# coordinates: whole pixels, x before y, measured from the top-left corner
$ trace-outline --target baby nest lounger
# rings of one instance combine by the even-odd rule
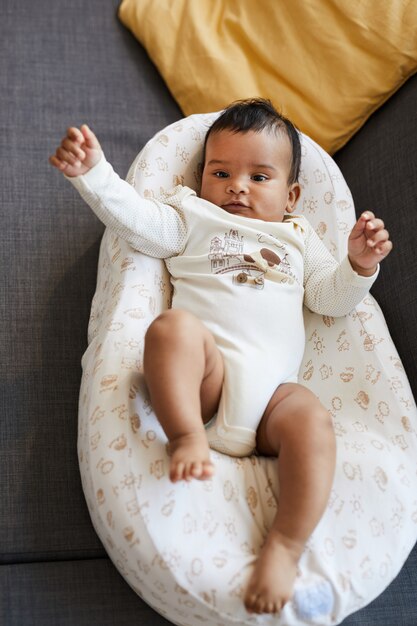
[[[118,570],[130,585],[148,604],[176,625],[221,626],[252,624],[278,625],[337,624],[380,594],[398,573],[417,539],[417,416],[409,384],[378,305],[370,294],[347,317],[335,319],[305,311],[306,345],[298,380],[316,393],[332,414],[337,441],[337,471],[326,512],[307,544],[301,558],[293,597],[279,615],[250,616],[241,601],[254,563],[276,512],[280,492],[275,459],[257,457],[233,458],[211,451],[216,470],[213,480],[171,484],[165,436],[151,408],[143,379],[143,338],[149,323],[170,304],[170,283],[163,261],[139,254],[107,228],[102,239],[97,282],[89,327],[89,345],[83,357],[83,377],[80,395],[78,451],[83,487],[94,527]],[[154,197],[180,183],[196,189],[204,136],[217,114],[193,115],[163,129],[144,147],[129,171],[128,180],[143,196]],[[305,215],[338,261],[346,254],[347,236],[356,219],[351,194],[334,161],[307,136],[302,136],[301,197],[296,211]]]

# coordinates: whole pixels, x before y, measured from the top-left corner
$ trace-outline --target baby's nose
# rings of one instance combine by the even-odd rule
[[[237,178],[229,179],[227,189],[228,192],[234,194],[247,193],[248,191],[248,186],[246,181],[242,178],[241,178],[235,177]]]

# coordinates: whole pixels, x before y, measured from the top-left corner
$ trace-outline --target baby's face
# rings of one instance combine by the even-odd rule
[[[291,161],[291,146],[288,137],[283,133],[276,134],[269,131],[237,133],[227,130],[211,134],[207,142],[205,163],[203,171],[200,197],[217,205],[229,213],[263,221],[281,222],[286,212],[293,212],[300,193],[299,183],[288,184]]]

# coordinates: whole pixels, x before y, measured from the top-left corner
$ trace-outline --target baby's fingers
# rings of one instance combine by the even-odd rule
[[[59,159],[56,155],[53,155],[49,157],[49,163],[56,168],[61,171],[64,171],[67,167],[68,165],[69,164]]]
[[[375,247],[389,240],[389,234],[387,230],[383,226],[379,229],[375,229],[368,233],[367,245],[371,247]]]
[[[372,237],[372,233],[375,233],[384,229],[385,227],[383,220],[373,217],[375,218],[373,218],[366,222],[366,231],[368,236],[371,235]]]
[[[388,240],[377,244],[374,248],[374,251],[383,258],[387,256],[391,251],[393,247],[392,241]]]
[[[70,149],[66,149],[62,144],[56,151],[55,155],[60,161],[68,164],[77,166],[81,164],[81,160],[78,154]]]
[[[367,244],[375,253],[384,257],[388,255],[391,250],[393,246],[391,241],[389,239],[389,235],[388,230],[384,229],[379,231],[371,238],[367,240]]]
[[[367,229],[373,227],[369,226],[375,218],[375,215],[370,211],[364,211],[361,215],[355,224],[350,234],[350,240],[354,240],[359,239],[365,234],[367,234]]]
[[[84,150],[80,146],[80,144],[73,140],[65,137],[61,143],[61,149],[71,156],[76,160],[82,160],[86,157]]]
[[[102,149],[101,148],[100,144],[96,136],[93,131],[89,128],[87,124],[83,124],[81,127],[81,131],[83,138],[86,143],[87,147],[93,149],[98,150]]]
[[[79,145],[83,144],[85,140],[84,136],[80,129],[76,127],[69,127],[66,132],[66,137]]]

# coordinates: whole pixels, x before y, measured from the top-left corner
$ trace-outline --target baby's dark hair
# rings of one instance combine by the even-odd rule
[[[206,147],[209,136],[217,132],[228,130],[238,133],[244,133],[249,131],[260,132],[264,130],[273,131],[277,133],[282,131],[286,133],[290,141],[292,152],[292,158],[288,184],[292,184],[298,181],[300,169],[301,155],[301,145],[298,131],[292,122],[277,111],[270,100],[259,98],[240,100],[232,103],[225,109],[208,130],[204,143],[203,162],[203,168],[205,161]]]

